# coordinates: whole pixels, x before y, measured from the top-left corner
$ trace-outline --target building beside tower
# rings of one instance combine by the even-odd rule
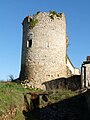
[[[87,87],[87,88],[90,87],[90,56],[87,56],[87,57],[86,61],[84,61],[81,67],[81,72],[82,84],[82,88]]]

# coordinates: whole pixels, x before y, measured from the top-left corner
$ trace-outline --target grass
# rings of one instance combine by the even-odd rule
[[[0,82],[0,116],[5,115],[3,114],[7,114],[8,111],[14,109],[12,108],[16,108],[16,112],[14,118],[12,117],[8,119],[11,120],[24,120],[24,117],[22,113],[22,108],[21,110],[23,103],[24,105],[24,98],[23,93],[32,92],[37,90],[32,89],[28,89],[24,88],[21,84],[18,84],[14,82]],[[49,93],[48,97],[49,101],[46,103],[43,103],[42,98],[41,96],[40,99],[41,102],[39,103],[41,103],[40,108],[44,107],[42,106],[47,106],[48,103],[49,102],[54,103],[59,101],[63,101],[61,100],[66,99],[76,95],[76,93],[69,90],[68,90],[62,89],[64,90],[57,90],[49,91]],[[30,103],[30,97],[31,96],[27,95],[29,103]]]
[[[23,93],[29,92],[34,90],[32,89],[26,89],[19,84],[12,82],[0,82],[0,116],[4,115],[5,114],[10,110],[14,108],[17,108],[16,117],[15,115],[16,119],[14,119],[14,120],[18,119],[17,120],[20,118],[17,119],[17,117],[22,116],[21,114],[22,114],[20,110],[21,110],[21,106],[22,106],[24,102]]]
[[[78,94],[73,91],[65,89],[60,89],[58,90],[50,91],[49,98],[49,100],[53,103],[64,100],[65,99],[72,97]]]

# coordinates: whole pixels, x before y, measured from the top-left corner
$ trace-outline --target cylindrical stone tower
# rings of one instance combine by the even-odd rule
[[[23,33],[22,52],[22,58],[21,65],[20,80],[24,80],[28,79],[30,81],[34,84],[36,88],[42,88],[42,83],[55,79],[62,77],[66,77],[66,21],[65,17],[63,13],[59,14],[52,12],[45,13],[47,12],[45,12],[41,13],[42,12],[35,14],[36,15],[26,17],[23,22]]]

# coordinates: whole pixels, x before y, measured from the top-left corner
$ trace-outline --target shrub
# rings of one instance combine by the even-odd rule
[[[50,18],[54,20],[54,15],[58,16],[56,17],[61,17],[63,15],[60,13],[55,12],[57,11],[50,11]]]
[[[56,15],[58,13],[55,11],[50,11],[50,14]]]
[[[39,21],[36,19],[32,19],[30,23],[30,29],[33,29],[37,23]]]

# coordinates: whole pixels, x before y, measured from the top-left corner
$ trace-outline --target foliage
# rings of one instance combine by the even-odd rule
[[[55,11],[50,11],[50,14],[57,15],[57,12]]]
[[[35,18],[31,20],[30,25],[30,29],[33,29],[38,22],[38,19],[35,19]]]
[[[57,17],[61,17],[62,14],[60,13],[55,12],[57,11],[50,11],[50,18],[54,20],[54,16],[56,15]]]

